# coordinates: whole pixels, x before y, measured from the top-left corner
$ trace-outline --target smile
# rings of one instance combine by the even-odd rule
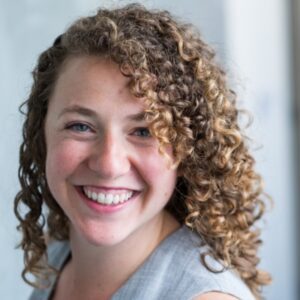
[[[124,192],[116,193],[118,194],[106,193],[101,192],[99,193],[93,191],[86,187],[83,187],[83,191],[86,196],[91,200],[105,205],[116,205],[127,201],[131,199],[134,193],[133,191]]]

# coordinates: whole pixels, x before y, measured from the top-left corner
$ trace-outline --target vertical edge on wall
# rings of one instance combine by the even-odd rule
[[[297,0],[289,0],[290,10],[290,25],[292,37],[291,54],[290,62],[292,75],[291,78],[293,79],[291,83],[293,91],[293,100],[292,113],[293,119],[292,121],[295,128],[294,135],[295,143],[295,151],[294,155],[295,163],[297,167],[295,171],[296,201],[295,217],[297,229],[300,227],[300,222],[299,218],[300,212],[300,183],[299,185],[300,179],[300,33],[300,2]],[[295,263],[297,266],[297,292],[298,298],[300,295],[300,259],[298,255]],[[297,250],[296,253],[299,253],[300,247],[300,234],[297,234],[296,239]]]

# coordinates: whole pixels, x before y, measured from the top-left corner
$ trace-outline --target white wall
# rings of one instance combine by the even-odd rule
[[[269,215],[264,227],[266,230],[263,236],[265,244],[262,250],[263,261],[262,266],[271,271],[274,279],[273,286],[265,290],[267,299],[298,299],[296,293],[296,260],[297,256],[296,249],[296,199],[294,159],[293,122],[291,83],[290,52],[290,32],[288,24],[288,2],[283,0],[258,0],[240,1],[228,0],[226,7],[226,43],[229,65],[235,66],[235,71],[244,86],[240,93],[247,107],[253,112],[255,120],[251,130],[251,136],[262,145],[261,149],[255,152],[258,164],[258,168],[264,176],[267,192],[274,198],[274,208]]]
[[[168,9],[198,25],[205,38],[219,50],[223,59],[242,88],[239,92],[244,103],[254,114],[255,121],[251,135],[257,142],[263,144],[263,148],[255,153],[258,161],[258,167],[264,175],[268,192],[275,198],[275,209],[268,217],[264,235],[265,243],[261,253],[263,257],[262,266],[272,271],[275,281],[274,285],[265,291],[267,299],[283,299],[296,300],[295,269],[295,248],[293,237],[295,233],[293,211],[295,198],[293,194],[292,143],[291,139],[290,108],[291,96],[289,82],[287,24],[286,4],[284,0],[245,0],[241,1],[225,0],[188,0],[184,1],[160,0],[155,1],[140,1],[154,7],[162,7]],[[20,238],[15,229],[16,223],[12,210],[14,196],[18,188],[17,174],[21,119],[17,110],[19,105],[28,95],[31,84],[30,72],[34,66],[38,54],[52,43],[55,37],[63,31],[70,22],[79,16],[92,11],[100,4],[110,3],[113,1],[78,0],[32,0],[16,1],[0,0],[0,78],[1,104],[0,117],[3,123],[0,133],[0,167],[3,173],[0,183],[1,198],[0,203],[0,299],[11,300],[25,299],[31,290],[22,282],[19,275],[22,268],[22,253],[14,248]],[[114,1],[125,3],[130,1]]]

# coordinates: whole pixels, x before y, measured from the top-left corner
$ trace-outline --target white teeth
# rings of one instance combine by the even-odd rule
[[[90,197],[94,200],[97,200],[98,198],[98,197],[97,193],[93,192],[92,195],[92,197]]]
[[[87,193],[88,197],[91,198],[92,198],[92,192],[88,190]]]
[[[114,196],[112,194],[108,194],[106,198],[106,204],[111,204],[113,200]]]
[[[98,197],[97,201],[101,203],[101,202],[105,200],[105,195],[101,193],[97,195],[99,196]]]
[[[114,194],[106,193],[108,194],[92,192],[86,188],[83,188],[85,195],[90,199],[102,204],[110,205],[114,204],[115,205],[121,203],[122,203],[128,200],[132,197],[133,193],[132,191],[130,192],[119,194]]]
[[[116,195],[113,200],[113,204],[115,204],[119,203],[120,199],[120,196],[118,195]]]

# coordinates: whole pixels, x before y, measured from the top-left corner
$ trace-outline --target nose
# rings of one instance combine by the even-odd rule
[[[112,134],[107,134],[101,138],[94,146],[93,152],[90,156],[89,161],[89,168],[95,172],[96,172],[98,176],[104,179],[114,179],[120,177],[130,171],[130,163],[129,154],[127,150],[126,143],[122,142],[122,138],[118,138],[118,137]]]

